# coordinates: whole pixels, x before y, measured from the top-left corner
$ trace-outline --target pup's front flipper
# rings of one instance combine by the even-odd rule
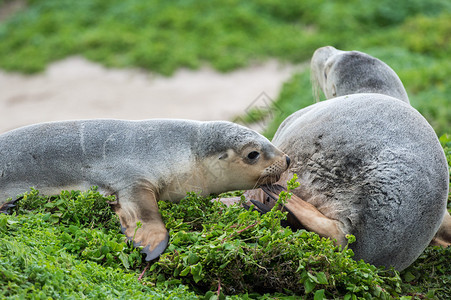
[[[118,192],[118,199],[117,203],[112,205],[120,220],[122,228],[122,232],[133,242],[135,247],[139,246],[143,247],[142,252],[146,254],[146,261],[152,260],[158,257],[167,247],[169,239],[169,235],[166,229],[159,212],[154,191],[150,188],[143,186],[134,186]]]

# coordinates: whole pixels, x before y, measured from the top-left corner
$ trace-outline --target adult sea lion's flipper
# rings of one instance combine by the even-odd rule
[[[345,246],[347,243],[346,234],[343,229],[343,224],[337,220],[332,219],[327,217],[319,211],[316,207],[293,194],[286,204],[286,208],[295,216],[306,230],[313,231],[322,237],[327,237],[334,241],[335,244]]]
[[[282,191],[287,191],[286,188],[278,184],[274,184],[272,185],[265,185],[261,186],[261,190],[265,193],[266,197],[266,201],[272,204],[272,208],[277,202]],[[288,212],[286,221],[282,222],[283,227],[289,226],[292,230],[305,229],[305,228],[295,214],[294,214],[286,205],[282,207],[282,210]]]
[[[298,229],[303,228],[307,230],[315,232],[321,236],[335,240],[335,244],[344,246],[347,242],[342,224],[338,221],[327,217],[319,211],[316,207],[297,196],[292,194],[283,208],[284,210],[288,211],[287,221],[291,228],[295,228]],[[272,185],[270,186],[262,186],[261,188],[264,192],[267,195],[275,202],[278,198],[278,194],[286,188],[279,185]]]
[[[243,208],[249,209],[252,204],[254,205],[254,209],[258,211],[263,214],[269,212],[276,204],[279,197],[280,191],[287,191],[283,186],[276,184],[271,185],[262,185],[260,189],[249,190],[244,193],[245,197],[250,200],[243,204]],[[295,215],[285,206],[278,208],[288,212],[287,220],[281,220],[281,225],[285,227],[289,227],[293,230],[304,229],[304,228]]]
[[[450,215],[447,210],[446,212],[440,227],[433,239],[431,243],[432,245],[436,245],[440,246],[445,247],[451,246],[451,215]]]
[[[146,254],[146,261],[152,260],[158,257],[167,247],[169,240],[169,235],[159,212],[155,195],[152,189],[139,185],[118,192],[118,200],[117,204],[113,204],[113,208],[119,217],[121,223],[122,231],[129,239],[133,241],[135,247],[143,247],[142,252]]]
[[[10,214],[9,209],[10,209],[16,206],[16,203],[22,199],[23,199],[23,196],[20,197],[14,200],[10,201],[7,202],[0,206],[0,213],[6,214]]]

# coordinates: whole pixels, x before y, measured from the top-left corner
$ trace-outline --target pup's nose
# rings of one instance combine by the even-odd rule
[[[290,158],[287,156],[286,157],[287,167],[289,167],[291,162]]]

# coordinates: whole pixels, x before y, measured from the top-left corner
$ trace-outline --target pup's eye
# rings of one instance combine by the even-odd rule
[[[251,159],[252,160],[253,160],[259,157],[260,153],[256,151],[254,151],[250,152],[247,156],[247,158]]]

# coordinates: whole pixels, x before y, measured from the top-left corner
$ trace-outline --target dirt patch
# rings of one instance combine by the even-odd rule
[[[231,120],[236,116],[244,113],[262,96],[274,100],[279,93],[282,85],[295,72],[300,70],[303,66],[282,65],[274,61],[225,74],[219,73],[206,67],[196,71],[181,70],[169,78],[137,70],[127,70],[109,69],[80,57],[71,57],[50,65],[44,73],[30,76],[0,72],[0,132],[29,124],[40,122],[73,119],[103,118],[137,119],[160,118],[178,118],[202,120]]]
[[[27,4],[25,0],[14,0],[10,1],[8,0],[1,4],[0,2],[0,22],[4,21],[5,20],[10,16],[18,12],[23,9],[27,6]]]

